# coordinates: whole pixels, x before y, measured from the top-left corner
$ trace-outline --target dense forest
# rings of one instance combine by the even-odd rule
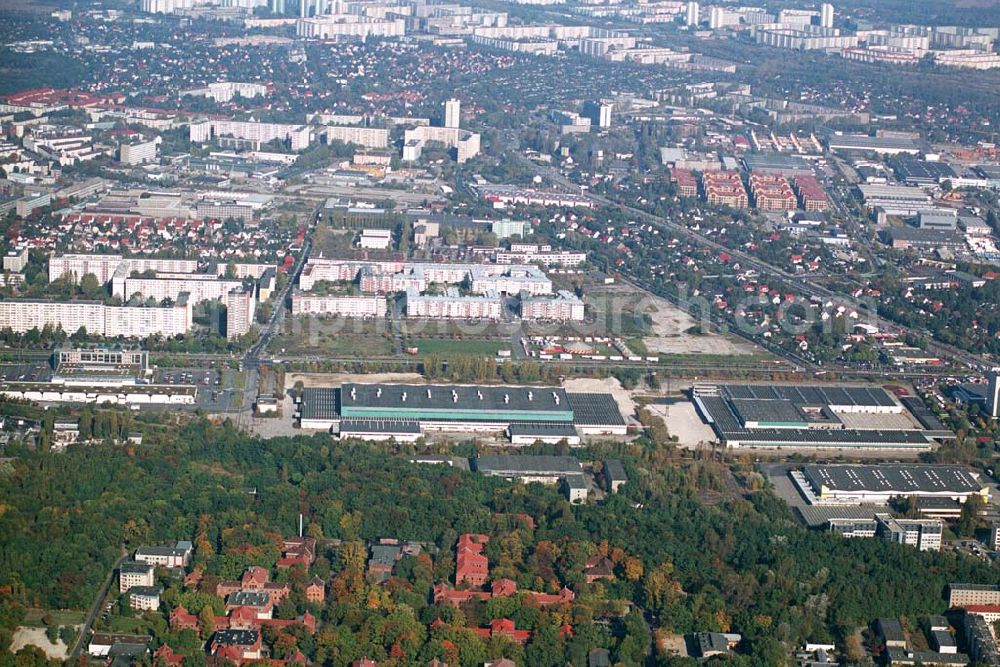
[[[512,484],[449,467],[410,464],[410,448],[334,442],[328,435],[260,440],[242,434],[229,425],[195,419],[174,435],[157,437],[155,446],[127,447],[104,445],[71,448],[64,454],[22,451],[0,473],[0,648],[5,650],[24,607],[85,609],[122,550],[186,538],[195,541],[195,562],[209,581],[237,577],[248,564],[274,565],[281,536],[294,535],[300,511],[322,549],[312,572],[330,580],[330,595],[324,606],[309,605],[297,594],[277,613],[288,619],[309,609],[321,622],[316,636],[293,632],[280,644],[325,664],[338,665],[366,655],[394,665],[424,664],[434,656],[467,666],[504,655],[532,665],[578,664],[592,647],[607,647],[624,664],[687,664],[657,652],[659,634],[708,630],[739,632],[745,637],[734,664],[779,665],[789,650],[804,641],[840,641],[879,615],[915,617],[944,611],[943,587],[950,581],[1000,582],[997,570],[976,561],[872,540],[847,540],[801,528],[781,501],[758,483],[740,487],[725,464],[684,456],[667,444],[642,438],[634,445],[601,445],[573,452],[585,461],[622,458],[632,481],[601,504],[571,505],[552,487]],[[454,570],[452,547],[463,532],[490,534],[488,549],[492,575],[510,577],[523,590],[553,592],[566,585],[577,594],[570,606],[537,609],[523,599],[498,599],[457,610],[431,602],[431,588]],[[364,539],[394,537],[425,542],[435,557],[408,558],[385,585],[363,579]],[[189,646],[193,665],[204,659],[195,640],[168,632],[163,615],[135,620],[135,626],[180,651]],[[526,647],[469,632],[496,618],[509,618],[534,633]],[[615,565],[616,578],[587,584],[582,572],[588,557],[605,554]],[[164,603],[199,610],[210,602],[167,581]],[[565,623],[573,627],[572,637],[557,632]],[[515,519],[526,513],[534,523]]]

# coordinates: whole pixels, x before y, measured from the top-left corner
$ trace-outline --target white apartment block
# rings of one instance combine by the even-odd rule
[[[552,293],[552,282],[535,266],[509,265],[509,270],[504,272],[478,270],[471,272],[471,292],[478,294],[485,294],[495,292],[503,294],[517,294],[523,291],[533,295]]]
[[[310,258],[300,276],[299,287],[304,291],[311,290],[318,281],[359,281],[362,293],[383,293],[407,291],[412,288],[422,292],[432,283],[456,285],[469,280],[473,293],[482,294],[490,292],[516,294],[526,290],[531,295],[552,294],[552,282],[539,267],[531,265],[466,264],[436,264],[393,260],[379,261],[359,261],[318,258]]]
[[[161,141],[159,137],[153,139],[130,144],[128,143],[122,144],[119,148],[119,161],[124,164],[129,165],[139,165],[156,161],[158,148]]]
[[[331,125],[326,127],[322,131],[328,143],[337,140],[362,146],[368,148],[386,148],[389,144],[389,130],[384,128],[363,127],[355,126]]]
[[[188,9],[200,4],[205,4],[204,0],[141,0],[140,5],[141,11],[149,13],[172,13],[179,9]]]
[[[221,262],[216,265],[217,276],[224,277],[228,271],[229,266],[233,266],[235,278],[241,279],[250,278],[258,280],[270,269],[276,270],[276,266],[272,264],[256,263],[235,263],[231,264]]]
[[[88,334],[109,337],[145,338],[154,335],[159,335],[167,338],[185,334],[192,328],[192,304],[186,299],[177,299],[174,305],[162,307],[122,306],[107,306],[97,301],[62,302],[31,300],[0,300],[0,329],[9,328],[16,333],[23,333],[36,328],[40,330],[47,326],[61,329],[68,334],[72,334],[84,327]]]
[[[299,19],[296,23],[296,34],[300,37],[318,39],[327,39],[343,36],[359,37],[365,39],[369,37],[386,37],[401,36],[405,35],[406,21],[402,19],[386,20],[375,19],[353,14],[333,14]]]
[[[518,244],[508,251],[500,250],[496,252],[495,261],[499,264],[541,264],[547,266],[556,266],[573,267],[578,266],[586,262],[586,253],[569,251],[553,250],[548,246],[538,246]]]
[[[162,271],[174,273],[195,273],[199,267],[196,260],[171,259],[162,259],[146,257],[133,257],[125,258],[119,255],[65,254],[67,255],[52,255],[49,260],[49,281],[52,282],[68,274],[77,282],[86,274],[93,274],[102,285],[111,280],[121,266],[129,273],[151,271]]]
[[[134,557],[135,561],[150,563],[161,567],[172,568],[186,567],[189,563],[193,552],[193,545],[187,541],[178,541],[172,546],[164,546],[140,547],[135,552]]]
[[[132,589],[128,592],[129,605],[133,609],[143,611],[157,611],[160,606],[160,595],[162,591],[159,587],[145,586],[140,586]]]
[[[137,561],[124,561],[120,567],[119,572],[119,592],[126,592],[131,588],[137,586],[142,586],[149,587],[155,585],[154,565],[150,563],[146,563]]]
[[[268,89],[266,85],[246,82],[215,82],[201,88],[186,90],[181,92],[182,96],[188,95],[208,97],[219,103],[230,102],[234,97],[251,98],[267,95]]]
[[[953,583],[948,586],[948,604],[950,608],[967,607],[973,605],[984,605],[995,606],[1000,605],[1000,587],[992,585],[969,584]]]
[[[29,249],[25,246],[7,252],[3,259],[3,271],[11,273],[19,273],[23,272],[28,263],[29,255]]]
[[[1000,67],[1000,55],[990,52],[984,52],[973,49],[965,49],[967,50],[933,51],[935,64],[943,66],[984,70]]]
[[[192,143],[208,143],[219,137],[233,137],[262,145],[274,140],[289,141],[291,150],[298,151],[308,148],[312,140],[312,128],[305,125],[205,119],[200,121],[192,122],[189,126],[189,138]]]
[[[520,304],[520,310],[521,318],[525,320],[573,321],[583,321],[585,312],[585,306],[583,301],[573,293],[565,290],[561,290],[552,298],[540,297],[522,297]]]
[[[204,301],[223,300],[231,291],[242,287],[242,280],[224,279],[212,274],[170,274],[158,273],[156,278],[130,278],[122,272],[112,278],[112,294],[126,300],[137,294],[144,299],[152,298],[157,301],[168,299],[177,301],[182,293],[187,293],[192,306]]]
[[[370,318],[383,317],[387,309],[387,299],[383,296],[321,296],[297,292],[292,295],[292,316],[313,314],[318,315],[329,315],[362,318]]]
[[[252,287],[241,286],[228,292],[223,298],[223,302],[227,309],[226,316],[226,333],[227,339],[231,340],[249,333],[253,325],[256,308],[256,298]]]
[[[444,295],[422,295],[414,289],[407,290],[405,304],[405,313],[407,317],[499,320],[502,316],[504,302],[502,298],[494,293],[472,296],[461,296],[456,288],[449,288]]]
[[[418,126],[404,132],[404,147],[409,145],[411,149],[407,154],[407,159],[411,160],[419,158],[423,146],[428,142],[437,142],[456,150],[456,161],[461,164],[480,153],[480,135],[469,131],[450,127],[426,126]]]

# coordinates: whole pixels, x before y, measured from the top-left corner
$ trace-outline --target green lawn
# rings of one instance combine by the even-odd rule
[[[481,339],[464,339],[460,340],[448,339],[409,339],[406,343],[406,347],[418,347],[418,356],[433,355],[442,357],[455,356],[495,356],[500,349],[511,349],[510,341],[485,340]]]
[[[52,626],[77,625],[84,623],[86,612],[74,610],[57,610],[27,609],[22,625],[30,627],[45,627],[42,618],[46,615],[52,616]]]

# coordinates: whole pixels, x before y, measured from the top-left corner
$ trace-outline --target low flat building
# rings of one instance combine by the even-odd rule
[[[979,496],[985,500],[989,500],[989,487],[981,480],[976,472],[963,466],[945,465],[899,464],[864,465],[854,464],[815,464],[804,466],[799,477],[793,474],[793,479],[806,496],[807,500],[816,504],[829,503],[871,503],[884,505],[894,498],[902,497],[925,498],[945,498],[964,503],[970,496]]]
[[[300,424],[303,429],[339,430],[342,421],[401,420],[419,423],[421,431],[482,432],[509,432],[510,425],[519,423],[562,424],[573,427],[579,435],[624,435],[627,427],[621,413],[610,394],[567,393],[564,389],[546,387],[455,385],[358,384],[349,383],[337,388],[308,388],[303,390],[300,407]]]
[[[607,491],[613,493],[617,493],[620,489],[628,480],[624,467],[619,459],[609,459],[604,462],[603,471]]]
[[[501,477],[526,483],[535,482],[546,484],[555,484],[567,476],[582,475],[582,465],[579,459],[568,456],[538,455],[482,455],[472,461],[473,469],[483,475]]]
[[[572,424],[560,423],[518,422],[511,424],[508,428],[508,434],[513,445],[522,446],[530,445],[536,442],[542,442],[548,444],[557,444],[561,442],[574,446],[581,444],[581,438]]]
[[[826,138],[827,144],[830,150],[841,152],[848,151],[877,153],[887,155],[908,154],[915,155],[920,153],[924,147],[919,141],[908,137],[874,137],[858,134],[843,134],[835,133]]]
[[[376,441],[416,442],[423,435],[418,421],[403,419],[344,419],[339,422],[338,434],[341,439],[356,438],[369,441]]]
[[[168,546],[139,547],[134,554],[136,561],[148,563],[159,566],[172,568],[189,566],[193,550],[193,544],[189,541],[177,541],[174,545]]]
[[[944,667],[954,666],[963,667],[971,663],[968,655],[956,653],[947,653],[931,651],[908,651],[891,647],[887,652],[886,664],[890,666],[903,665],[901,666],[916,665],[923,667],[935,666]]]
[[[582,475],[573,475],[563,478],[560,483],[563,491],[570,503],[576,504],[585,502],[588,496],[588,485],[585,479]]]
[[[862,450],[930,450],[933,440],[909,418],[904,407],[883,389],[870,387],[806,385],[717,385],[705,383],[697,385],[692,392],[692,399],[700,415],[713,429],[722,443],[729,447]]]

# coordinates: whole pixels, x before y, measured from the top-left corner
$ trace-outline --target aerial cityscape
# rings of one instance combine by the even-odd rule
[[[689,667],[1000,666],[1000,2],[996,0],[768,0],[756,4],[681,0],[0,0],[0,667]]]

